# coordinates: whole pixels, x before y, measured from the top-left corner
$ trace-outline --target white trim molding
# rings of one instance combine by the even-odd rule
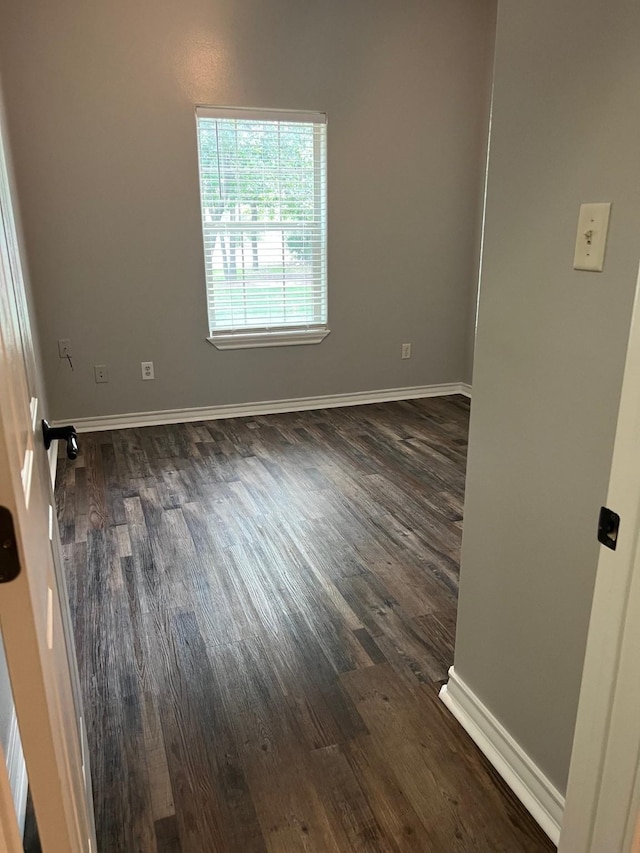
[[[445,383],[434,385],[388,389],[341,394],[247,403],[229,404],[210,407],[165,410],[91,417],[56,419],[54,425],[73,423],[79,433],[149,426],[261,415],[350,406],[462,394],[468,395],[467,386],[460,383]]]
[[[477,696],[451,667],[449,671],[449,679],[440,692],[440,698],[553,842],[558,845],[564,807],[564,798],[533,760]]]
[[[57,442],[53,442],[47,453],[50,478],[52,488],[55,488],[55,484],[58,460],[57,449]]]
[[[24,831],[28,786],[26,766],[21,743],[15,707],[13,707],[6,756],[6,766],[17,818],[21,833]]]
[[[462,382],[464,383],[460,383],[460,389],[459,393],[471,399],[472,393],[472,388],[471,384]]]
[[[259,348],[281,346],[318,344],[322,342],[331,331],[327,328],[304,329],[271,331],[235,332],[227,334],[214,334],[206,339],[219,350],[230,350],[248,348]]]

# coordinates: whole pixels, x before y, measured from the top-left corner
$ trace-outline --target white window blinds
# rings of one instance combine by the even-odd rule
[[[324,329],[327,319],[326,224],[326,119],[324,115],[255,110],[198,108],[197,113],[201,203],[209,325],[212,339],[218,336],[286,332]]]

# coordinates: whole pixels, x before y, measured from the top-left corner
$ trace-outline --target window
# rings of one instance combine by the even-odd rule
[[[327,334],[326,203],[326,118],[325,114],[200,107],[196,111],[197,121],[203,239],[210,340],[218,349],[320,342]]]

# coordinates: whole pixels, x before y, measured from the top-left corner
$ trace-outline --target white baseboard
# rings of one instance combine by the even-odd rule
[[[558,845],[564,807],[564,798],[531,758],[481,701],[457,675],[454,667],[450,667],[448,683],[440,690],[440,698],[553,842]]]
[[[52,488],[55,488],[55,484],[57,469],[58,460],[57,451],[58,449],[57,442],[53,442],[47,453],[49,466],[50,477]]]
[[[460,389],[459,393],[471,399],[472,393],[472,386],[467,383],[460,383]]]
[[[6,756],[6,767],[21,835],[24,831],[28,783],[26,768],[15,709],[13,706]]]
[[[53,424],[73,423],[78,432],[89,432],[148,426],[260,415],[349,406],[460,394],[470,396],[471,387],[463,383],[442,384],[370,391],[324,396],[309,397],[184,409],[177,409],[83,418],[56,419]]]

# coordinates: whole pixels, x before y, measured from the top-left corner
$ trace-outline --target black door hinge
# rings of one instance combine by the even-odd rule
[[[609,508],[603,506],[600,511],[598,525],[598,541],[612,550],[616,549],[619,531],[620,521],[620,516]]]
[[[14,580],[20,573],[20,564],[12,516],[11,512],[5,507],[0,506],[0,583],[5,583]]]

